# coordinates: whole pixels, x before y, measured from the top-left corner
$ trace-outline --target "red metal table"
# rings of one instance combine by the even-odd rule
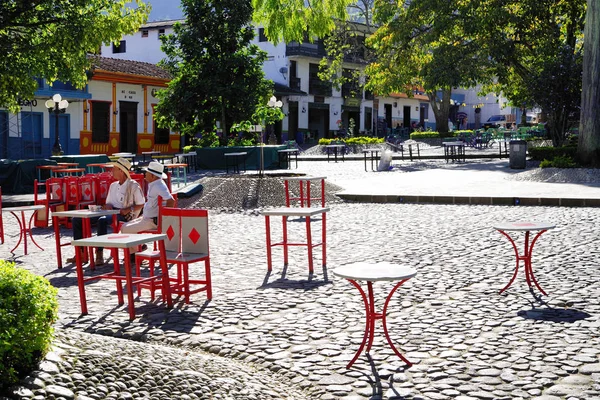
[[[85,282],[101,279],[110,279],[116,281],[116,285],[119,305],[124,304],[122,281],[125,281],[128,300],[128,309],[131,321],[135,318],[134,297],[134,285],[158,279],[163,280],[161,285],[163,300],[167,302],[168,307],[172,308],[172,300],[170,292],[168,271],[164,241],[168,236],[165,234],[109,234],[107,235],[97,236],[73,241],[72,245],[76,247],[101,247],[111,249],[114,266],[114,272],[85,278],[83,272],[81,252],[76,251],[77,271],[77,276],[80,298],[81,310],[82,314],[87,314],[87,302],[85,292]],[[162,276],[140,277],[132,276],[130,257],[130,248],[147,243],[151,243],[157,241],[160,254],[160,263]],[[124,251],[124,263],[125,275],[121,275],[118,252],[119,248]]]
[[[411,267],[388,263],[370,263],[362,262],[358,263],[348,264],[333,270],[334,274],[348,280],[360,293],[365,307],[366,317],[366,326],[362,342],[358,350],[351,361],[347,364],[346,368],[349,369],[360,355],[366,343],[366,349],[365,353],[369,353],[373,343],[376,320],[381,320],[385,337],[389,345],[396,355],[410,367],[413,364],[405,358],[395,347],[390,338],[388,331],[386,319],[388,305],[395,291],[405,282],[416,275],[417,271]],[[387,296],[381,313],[375,311],[373,287],[373,282],[386,281],[398,282],[393,287]],[[367,295],[363,289],[356,280],[367,281]]]
[[[57,262],[58,268],[62,268],[62,256],[61,247],[72,244],[70,242],[66,243],[60,243],[60,233],[58,219],[61,217],[82,218],[82,230],[83,238],[88,238],[92,236],[91,227],[91,218],[109,215],[113,215],[113,229],[116,229],[117,225],[116,215],[120,213],[120,210],[102,210],[94,211],[87,209],[81,209],[77,210],[72,210],[52,212],[52,219],[54,230],[56,244]],[[89,247],[89,254],[90,266],[92,269],[95,267],[94,263],[93,248]]]
[[[46,207],[43,205],[29,205],[27,206],[23,206],[2,208],[2,212],[10,213],[16,218],[19,225],[20,230],[19,235],[19,240],[15,246],[11,251],[13,254],[22,241],[24,242],[24,255],[28,255],[27,246],[27,234],[29,234],[31,240],[40,250],[44,250],[34,239],[32,234],[31,227],[32,222],[38,210],[42,210]],[[25,214],[26,211],[33,211],[33,212],[29,220],[29,224],[26,223]],[[20,217],[18,215],[20,212]]]
[[[531,262],[532,253],[535,243],[542,234],[548,230],[556,226],[545,222],[533,222],[525,221],[523,222],[509,222],[496,224],[492,227],[497,230],[507,238],[512,243],[516,258],[516,267],[513,275],[510,281],[504,288],[500,290],[500,294],[510,287],[517,275],[520,261],[524,261],[524,265],[525,277],[528,285],[532,290],[532,281],[542,294],[547,295],[545,291],[541,288],[534,275]],[[518,232],[525,231],[524,255],[520,255],[514,240],[506,231],[516,231]],[[530,231],[539,231],[532,240],[529,245]]]
[[[312,249],[318,246],[322,246],[322,264],[324,269],[326,265],[326,214],[330,208],[303,208],[283,207],[281,208],[266,209],[261,212],[265,217],[266,229],[266,241],[267,253],[268,271],[272,271],[272,247],[279,246],[283,246],[284,262],[284,266],[288,266],[288,246],[306,246],[308,251],[309,273],[313,274],[313,256]],[[292,216],[305,218],[306,224],[306,231],[307,243],[292,243],[288,241],[287,219]],[[271,243],[271,231],[270,216],[281,216],[283,225],[282,229],[283,233],[283,238],[281,242]],[[318,243],[313,243],[311,229],[311,218],[317,215],[322,215],[322,240]]]

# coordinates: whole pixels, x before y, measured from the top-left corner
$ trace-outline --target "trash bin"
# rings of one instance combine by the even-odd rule
[[[509,143],[509,165],[511,169],[526,169],[526,162],[527,142],[524,140],[511,140]]]

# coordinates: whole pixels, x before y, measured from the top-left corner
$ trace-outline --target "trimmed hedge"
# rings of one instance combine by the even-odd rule
[[[52,286],[47,279],[20,268],[16,267],[14,263],[0,260],[0,392],[16,383],[28,373],[32,371],[49,350],[54,330],[53,325],[58,317],[57,289]]]
[[[470,130],[464,130],[462,131],[457,131],[449,132],[443,135],[436,131],[432,131],[414,132],[410,134],[410,140],[416,140],[432,138],[445,138],[456,137],[463,133],[468,133],[472,134],[474,132]]]
[[[384,138],[361,136],[363,137],[352,137],[344,139],[338,139],[332,138],[334,139],[323,138],[319,139],[318,145],[329,145],[333,142],[337,142],[344,143],[347,145],[358,145],[375,144],[379,144],[384,143]]]
[[[548,160],[552,160],[558,157],[565,157],[576,158],[577,148],[576,146],[564,146],[560,147],[531,147],[527,150],[532,160],[539,161]]]

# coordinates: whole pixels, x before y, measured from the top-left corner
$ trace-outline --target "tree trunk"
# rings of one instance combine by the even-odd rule
[[[587,0],[587,11],[584,35],[584,49],[582,90],[581,113],[579,130],[578,149],[578,155],[579,159],[583,164],[597,167],[600,166],[600,113],[598,109],[600,106],[600,2],[597,0]]]
[[[431,107],[435,117],[436,123],[436,128],[439,133],[443,135],[447,134],[449,132],[448,125],[449,113],[450,107],[451,89],[446,89],[441,91],[442,95],[441,101],[437,101],[439,100],[436,93],[430,92],[427,93]]]

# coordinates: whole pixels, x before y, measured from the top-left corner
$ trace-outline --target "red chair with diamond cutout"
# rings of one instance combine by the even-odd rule
[[[168,236],[165,242],[167,263],[177,265],[177,275],[170,278],[170,292],[185,296],[185,302],[189,304],[191,295],[199,292],[206,291],[208,300],[212,300],[212,290],[208,233],[208,211],[201,209],[181,209],[164,207],[161,211],[161,230]],[[157,251],[147,250],[136,254],[136,268],[140,267],[142,260],[149,260],[150,270],[154,270],[154,261],[158,260],[160,255]],[[204,262],[204,279],[189,279],[189,265],[198,262]],[[151,290],[152,300],[154,296],[154,291],[160,288],[160,282],[151,282],[145,285],[139,285],[137,289],[146,288]]]
[[[34,204],[38,205],[42,205],[46,206],[43,210],[39,210],[36,214],[36,218],[34,224],[37,227],[49,227],[49,217],[50,211],[64,211],[66,206],[66,201],[64,183],[64,178],[48,178],[45,182],[46,191],[43,197],[38,192],[38,183],[36,179],[34,182]],[[66,222],[66,218],[62,218],[58,220],[62,223]]]

